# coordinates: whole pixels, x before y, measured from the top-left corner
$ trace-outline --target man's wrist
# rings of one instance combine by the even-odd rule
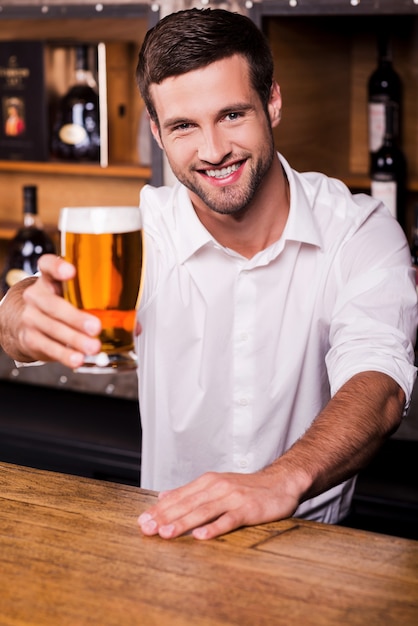
[[[290,497],[295,499],[299,505],[310,496],[314,481],[311,473],[297,461],[291,457],[291,452],[289,451],[262,471],[270,475],[272,485],[277,485],[281,495],[285,491]]]

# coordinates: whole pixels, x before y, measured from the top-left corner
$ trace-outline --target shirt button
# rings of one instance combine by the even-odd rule
[[[248,340],[249,336],[250,335],[246,332],[242,332],[239,337],[242,342],[244,342]]]
[[[239,404],[242,406],[246,406],[250,403],[249,402],[248,398],[243,397],[239,399]]]
[[[245,459],[243,458],[239,460],[238,464],[240,468],[244,469],[248,467],[248,461]]]

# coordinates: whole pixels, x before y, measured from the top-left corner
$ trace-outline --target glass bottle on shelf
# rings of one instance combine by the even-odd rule
[[[371,154],[371,195],[375,198],[381,200],[389,209],[392,214],[399,222],[405,230],[406,196],[406,160],[402,150],[399,146],[396,135],[393,130],[394,126],[394,107],[387,105],[385,111],[385,132],[382,146],[376,152]]]
[[[78,162],[86,161],[99,162],[100,158],[100,134],[99,99],[96,81],[89,67],[89,46],[85,44],[75,46],[75,82],[64,96],[58,103],[52,127],[51,140],[51,155],[60,160]]]
[[[1,275],[0,286],[1,295],[4,295],[10,287],[24,278],[35,274],[38,270],[38,260],[43,254],[50,253],[55,253],[56,249],[53,241],[50,236],[46,233],[38,216],[37,205],[37,186],[23,186],[23,224],[14,237],[10,242],[3,270]]]
[[[402,94],[402,85],[399,75],[393,66],[392,55],[389,42],[389,36],[387,32],[381,31],[378,35],[378,65],[371,75],[368,82],[368,120],[369,142],[369,151],[371,155],[377,151],[382,145],[385,133],[386,115],[386,109],[388,106],[392,108],[392,120],[393,124],[392,131],[396,139],[400,140],[400,114]]]

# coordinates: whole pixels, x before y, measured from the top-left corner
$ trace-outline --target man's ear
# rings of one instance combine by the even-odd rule
[[[152,134],[157,143],[162,150],[163,146],[161,140],[158,124],[150,118],[150,126]]]
[[[280,88],[277,82],[273,81],[271,89],[269,102],[268,105],[268,110],[270,118],[272,128],[276,127],[279,124],[281,117],[282,100],[281,95]]]

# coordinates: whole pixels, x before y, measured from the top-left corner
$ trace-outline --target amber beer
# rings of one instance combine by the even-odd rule
[[[139,207],[68,207],[61,210],[60,219],[61,243],[61,253],[64,258],[75,266],[77,271],[75,278],[64,284],[64,297],[75,306],[99,317],[102,323],[102,330],[100,337],[102,344],[102,353],[85,363],[86,370],[104,371],[108,369],[129,369],[136,366],[136,359],[134,351],[134,334],[136,310],[140,295],[143,260],[143,240]]]

